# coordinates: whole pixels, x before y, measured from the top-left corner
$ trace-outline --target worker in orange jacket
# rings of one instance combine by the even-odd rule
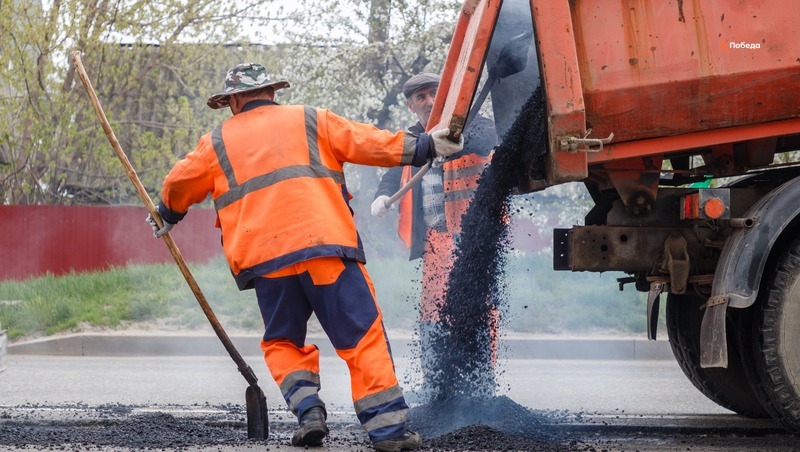
[[[325,404],[320,398],[319,351],[315,345],[305,343],[308,319],[314,312],[337,352],[349,367],[353,402],[358,417],[377,450],[412,450],[421,446],[420,434],[406,429],[408,407],[397,380],[380,309],[375,298],[375,290],[364,265],[365,255],[352,215],[343,170],[343,162],[375,166],[422,165],[429,158],[450,155],[461,150],[461,144],[446,139],[447,129],[428,134],[394,133],[345,119],[326,110],[299,105],[278,105],[274,100],[275,90],[290,86],[286,81],[271,82],[263,65],[251,63],[238,65],[228,71],[223,92],[209,98],[207,104],[215,109],[229,106],[233,116],[200,139],[196,149],[178,162],[165,178],[158,211],[166,225],[154,233],[160,237],[185,216],[189,207],[211,195],[217,214],[225,255],[240,290],[254,288],[266,329],[261,344],[267,366],[299,424],[291,443],[295,446],[320,446],[327,433]]]
[[[493,121],[477,115],[464,132],[464,150],[450,156],[442,165],[436,164],[424,175],[420,185],[414,187],[399,200],[398,234],[409,249],[411,260],[422,258],[422,286],[419,322],[423,373],[431,372],[436,350],[430,350],[430,337],[439,320],[441,306],[445,298],[447,280],[453,263],[455,246],[461,230],[461,220],[469,205],[477,188],[479,178],[491,159],[491,152],[498,141]],[[408,129],[412,133],[423,133],[427,127],[440,79],[438,75],[430,73],[420,73],[410,78],[404,85],[403,90],[409,108],[420,121]],[[374,216],[381,218],[388,213],[386,202],[400,187],[408,182],[418,169],[410,167],[390,168],[383,176],[376,191],[371,210]],[[492,361],[496,358],[497,331],[497,312],[494,311],[490,328]]]

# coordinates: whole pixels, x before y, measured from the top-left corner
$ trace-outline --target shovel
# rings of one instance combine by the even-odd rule
[[[239,353],[222,327],[213,311],[209,305],[170,234],[166,233],[162,237],[216,334],[231,357],[237,365],[239,370],[249,385],[245,394],[246,400],[248,439],[267,439],[269,431],[266,396],[257,384],[258,379]],[[94,89],[82,64],[80,51],[72,51],[72,60],[109,142],[120,160],[129,178],[135,186],[139,196],[156,222],[160,229],[163,225],[162,220],[158,214],[153,203],[120,145],[111,127],[101,106]]]

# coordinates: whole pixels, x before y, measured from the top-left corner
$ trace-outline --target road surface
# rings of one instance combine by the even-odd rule
[[[464,426],[449,418],[458,434],[426,439],[426,448],[489,450],[699,450],[708,451],[740,449],[779,450],[800,450],[800,441],[770,420],[747,420],[722,409],[704,397],[685,378],[675,362],[667,360],[564,360],[504,359],[499,364],[499,394],[503,413],[488,413],[485,406],[464,406]],[[144,447],[168,450],[264,450],[264,442],[246,441],[244,402],[245,382],[230,359],[224,356],[110,357],[9,355],[7,371],[0,373],[0,448],[11,450],[61,447],[67,450],[139,450]],[[327,450],[362,450],[369,444],[352,411],[347,368],[337,357],[322,358],[322,397],[328,405],[331,436]],[[294,422],[259,356],[244,356],[259,376],[270,405],[271,436],[266,445],[287,448]],[[414,360],[405,355],[396,359],[398,373],[412,403],[411,422],[425,408],[414,397]],[[519,413],[507,407],[523,409],[528,430],[519,435]]]

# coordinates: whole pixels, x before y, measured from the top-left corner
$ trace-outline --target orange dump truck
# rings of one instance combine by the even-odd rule
[[[647,293],[648,338],[654,339],[661,294],[666,294],[666,322],[671,346],[682,369],[696,387],[716,403],[742,415],[756,418],[771,417],[800,433],[800,151],[800,9],[794,0],[751,1],[729,0],[468,0],[463,6],[446,63],[432,122],[460,131],[474,102],[482,102],[490,91],[495,121],[502,137],[525,99],[541,84],[545,101],[549,148],[537,160],[527,161],[526,176],[519,179],[519,191],[528,192],[571,181],[582,181],[595,203],[582,225],[554,231],[554,268],[560,270],[628,273],[619,280]]]

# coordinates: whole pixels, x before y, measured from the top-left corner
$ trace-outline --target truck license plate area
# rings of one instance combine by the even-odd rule
[[[554,270],[589,271],[620,271],[628,273],[646,272],[648,274],[666,274],[664,249],[666,240],[672,232],[679,232],[686,240],[690,256],[696,257],[690,262],[691,274],[705,273],[714,270],[718,256],[714,250],[703,245],[714,233],[711,229],[639,227],[579,226],[569,229],[558,229],[554,234]]]

